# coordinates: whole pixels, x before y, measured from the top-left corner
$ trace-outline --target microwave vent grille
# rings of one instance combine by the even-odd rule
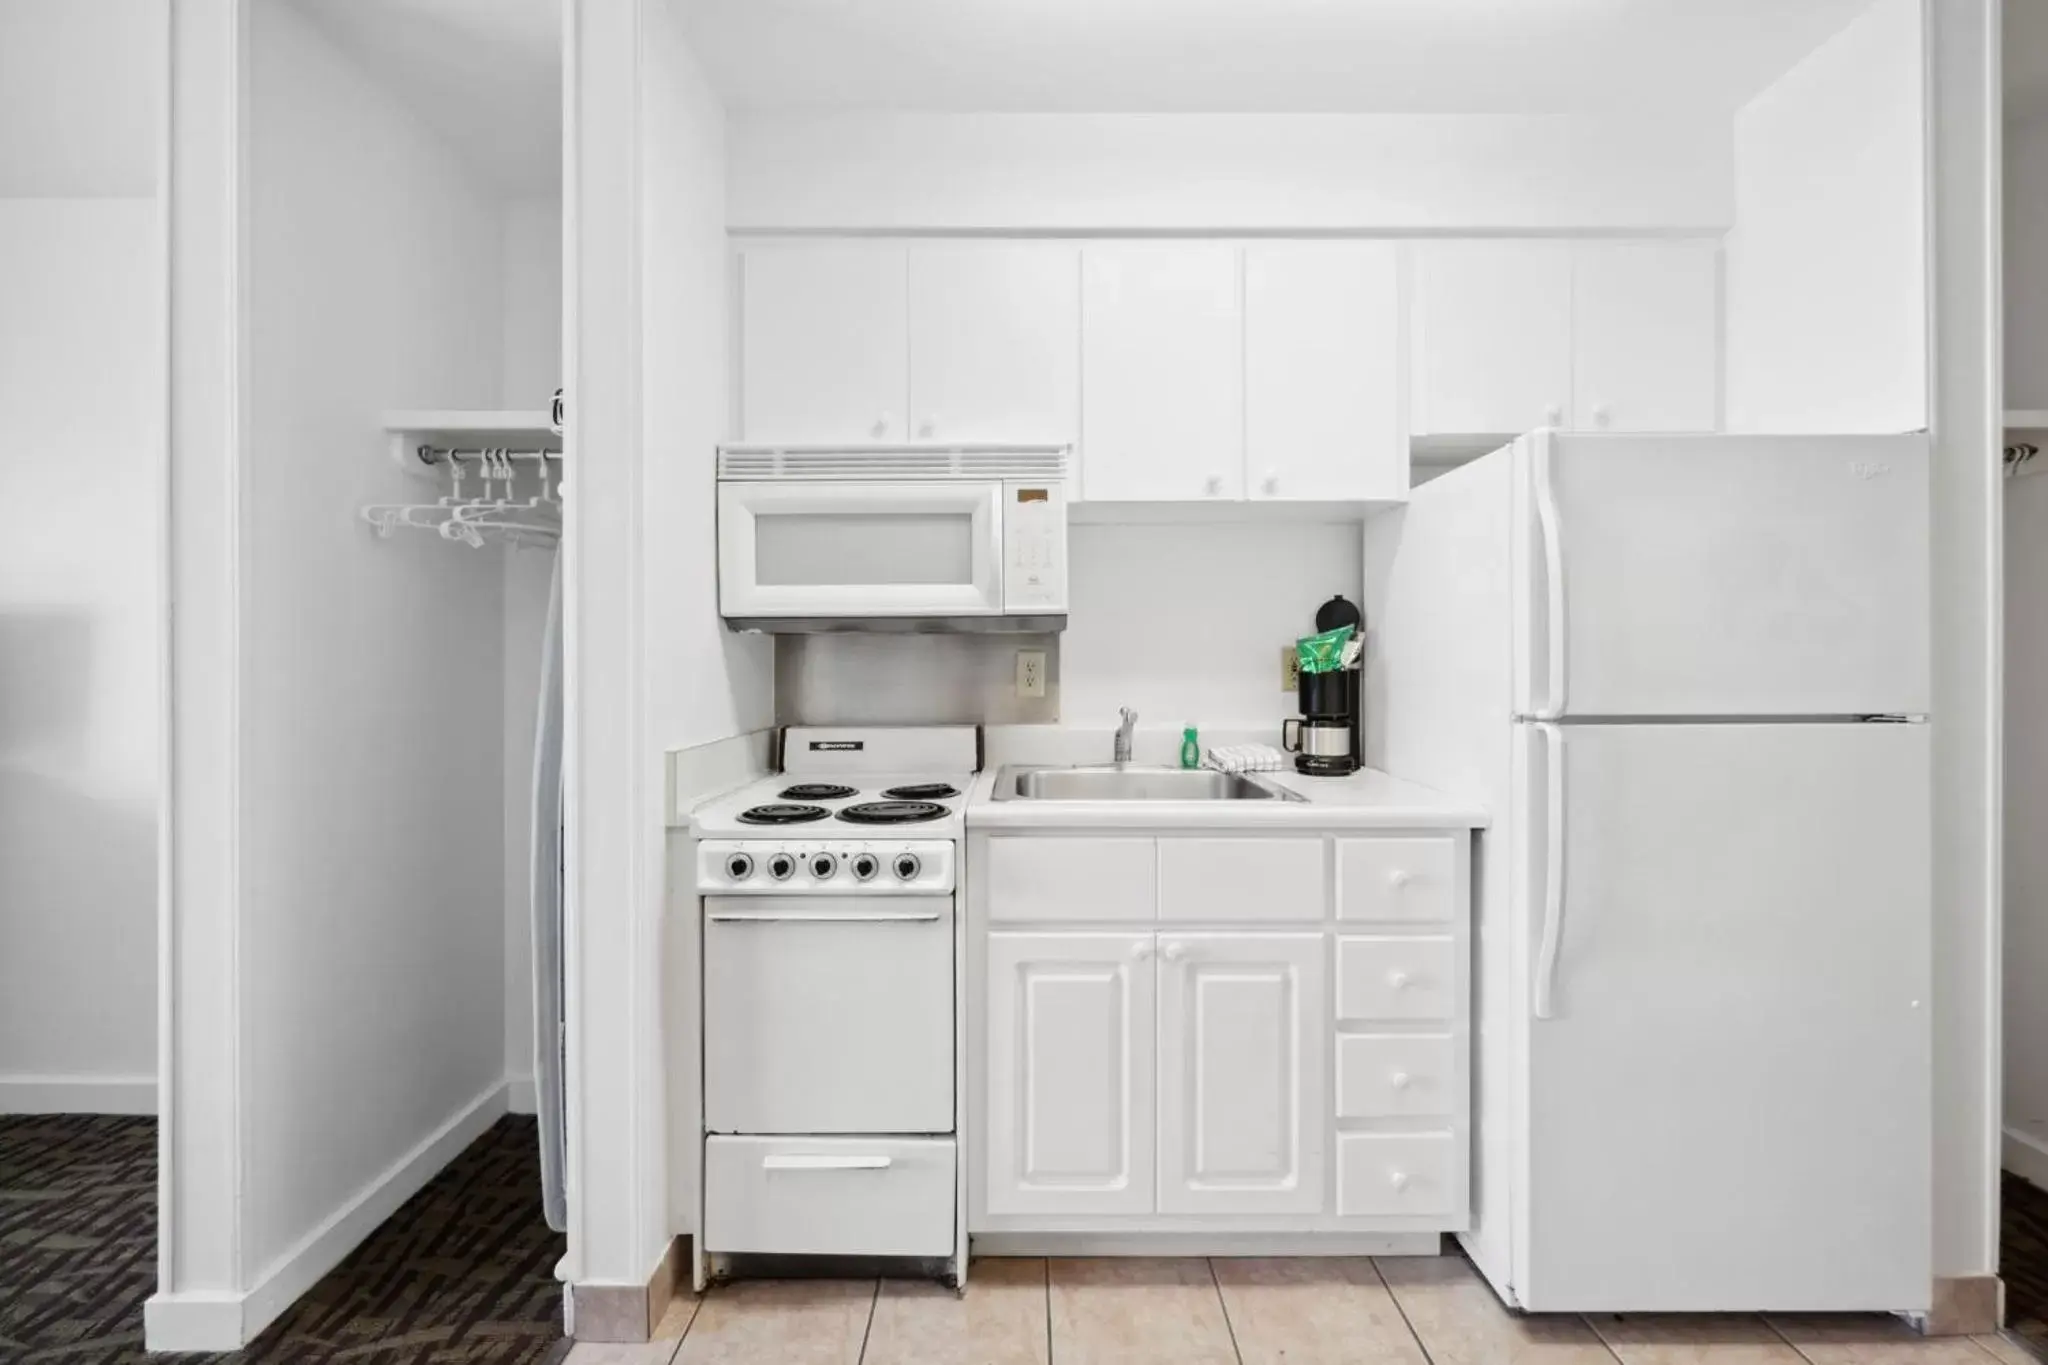
[[[915,481],[1040,479],[1057,482],[1067,477],[1066,446],[1021,447],[1017,446],[879,447],[858,449],[792,446],[726,445],[719,451],[718,478],[733,481]]]

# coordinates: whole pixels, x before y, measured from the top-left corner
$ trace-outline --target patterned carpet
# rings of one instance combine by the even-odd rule
[[[2022,1338],[2037,1354],[2048,1355],[2048,1194],[2011,1173],[2003,1175],[2000,1274],[2006,1286],[2007,1333]]]
[[[535,1120],[508,1116],[468,1149],[244,1352],[176,1358],[199,1365],[542,1365],[562,1357],[560,1292],[551,1272],[564,1246],[542,1221]],[[155,1288],[155,1123],[148,1118],[0,1117],[0,1360],[10,1365],[137,1365],[155,1359],[142,1352],[142,1302]]]

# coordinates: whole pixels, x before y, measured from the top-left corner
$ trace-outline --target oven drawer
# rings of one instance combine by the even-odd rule
[[[955,1253],[955,1144],[949,1139],[902,1139],[710,1137],[706,1143],[704,1247],[711,1253],[947,1257]]]
[[[710,897],[705,900],[704,969],[705,1126],[710,1132],[764,1134],[951,1133],[954,1122],[954,905],[952,897]]]

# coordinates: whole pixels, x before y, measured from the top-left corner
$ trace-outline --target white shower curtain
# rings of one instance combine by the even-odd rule
[[[530,895],[532,915],[536,1093],[545,1217],[551,1229],[566,1232],[563,952],[565,888],[563,858],[563,714],[562,563],[557,550],[546,617],[534,752]]]

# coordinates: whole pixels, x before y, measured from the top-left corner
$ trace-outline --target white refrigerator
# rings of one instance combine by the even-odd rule
[[[1367,755],[1390,772],[1486,801],[1494,821],[1480,842],[1474,982],[1474,1220],[1462,1243],[1505,1301],[1533,1311],[1924,1310],[1930,1293],[1930,859],[1928,455],[1926,437],[1581,436],[1539,432],[1417,488],[1409,504],[1367,522]]]

